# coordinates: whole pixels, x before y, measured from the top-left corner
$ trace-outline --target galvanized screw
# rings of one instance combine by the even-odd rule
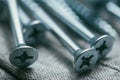
[[[107,53],[111,50],[113,44],[113,40],[111,36],[107,35],[105,35],[98,37],[95,35],[85,27],[80,19],[76,19],[75,17],[70,14],[69,13],[60,3],[55,0],[34,0],[37,1],[41,6],[41,4],[45,4],[43,6],[47,7],[46,9],[52,13],[58,18],[62,21],[67,25],[68,25],[68,27],[75,31],[77,33],[81,36],[87,41],[91,44],[92,48],[93,46],[94,48],[98,53],[100,59],[101,58],[105,57]]]
[[[120,19],[120,6],[119,6],[113,2],[111,1],[107,3],[105,7],[107,11],[114,15],[116,17]]]
[[[25,9],[25,7],[21,5],[22,7],[19,7],[18,11],[19,9],[19,12],[20,20],[24,27],[23,26],[23,31],[26,43],[26,44],[33,45],[38,44],[38,40],[41,44],[42,42],[45,38],[45,32],[46,32],[45,28],[43,24],[40,20],[36,19],[33,18],[35,17],[30,16],[29,17],[30,13],[28,14],[26,10],[26,12],[21,8],[24,7]]]
[[[95,11],[91,10],[84,5],[79,2],[81,1],[76,0],[72,2],[72,0],[66,0],[66,1],[71,8],[76,12],[85,23],[89,25],[90,28],[94,27],[94,28],[104,34],[108,34],[115,38],[117,37],[115,36],[119,36],[118,35],[115,29],[113,29],[112,25],[111,25],[106,21],[100,17],[99,17]]]
[[[8,19],[7,12],[8,11],[6,5],[3,1],[4,0],[0,0],[0,21],[4,21],[3,22],[7,20]]]
[[[38,53],[37,53],[36,49],[33,48],[29,46],[25,46],[27,45],[25,44],[22,32],[22,28],[19,20],[19,17],[17,9],[17,5],[16,0],[6,0],[6,4],[7,3],[10,14],[11,20],[10,18],[11,24],[11,25],[14,37],[16,42],[16,46],[17,48],[10,54],[10,58],[9,58],[11,63],[15,66],[21,68],[27,67],[28,66],[32,64],[36,61],[38,57]]]
[[[68,36],[69,35],[67,35],[58,27],[60,26],[56,24],[47,14],[37,3],[32,0],[31,1],[21,0],[20,3],[24,4],[30,11],[31,9],[30,13],[34,13],[32,14],[34,15],[41,20],[44,24],[47,30],[49,26],[49,28],[53,35],[55,35],[58,40],[69,50],[74,57],[75,59],[74,64],[74,68],[76,71],[81,73],[90,69],[95,65],[98,59],[98,55],[97,55],[95,50],[91,48],[89,49],[83,50],[74,43]]]
[[[120,14],[118,13],[120,13],[120,9],[119,4],[116,3],[119,3],[119,0],[118,1],[110,0],[99,0],[95,1],[89,0],[85,2],[87,2],[87,3],[92,5],[94,9],[95,10],[100,10],[100,8],[102,8],[106,9],[109,13],[114,15],[115,17],[120,18]],[[68,0],[68,1],[69,1],[70,0]],[[74,0],[72,0],[72,1],[73,1]],[[76,0],[76,1],[77,1],[78,0]],[[97,8],[98,9],[96,9],[96,8]]]
[[[91,5],[89,6],[93,9],[99,14],[99,13],[104,6],[105,8],[106,3],[112,0],[84,0],[84,3],[88,5]],[[78,1],[80,0],[75,0]],[[73,1],[74,0],[72,0],[72,1]]]

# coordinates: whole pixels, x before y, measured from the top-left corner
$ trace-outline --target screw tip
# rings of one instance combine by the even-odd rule
[[[22,68],[26,67],[34,63],[38,58],[38,54],[36,50],[36,49],[33,48],[28,46],[23,46],[21,47],[16,48],[12,53],[11,53],[9,58],[11,63],[12,64],[17,67]]]

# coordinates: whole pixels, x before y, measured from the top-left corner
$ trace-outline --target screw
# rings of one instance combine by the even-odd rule
[[[4,21],[8,19],[7,16],[8,18],[7,14],[6,5],[2,0],[0,2],[0,21],[4,22]]]
[[[111,25],[107,22],[97,15],[97,13],[96,13],[92,10],[91,10],[84,5],[79,2],[81,1],[76,0],[72,2],[69,1],[71,0],[66,0],[66,1],[71,8],[76,12],[85,23],[89,25],[90,28],[91,26],[95,28],[97,30],[104,34],[108,34],[115,38],[117,37],[115,36],[118,36],[116,31],[117,30],[113,29],[112,25]]]
[[[48,26],[53,35],[55,35],[58,40],[67,48],[74,57],[75,59],[74,64],[74,68],[77,72],[81,73],[90,69],[94,66],[95,66],[96,63],[98,58],[98,55],[97,55],[95,50],[93,49],[92,48],[83,50],[74,43],[68,36],[68,35],[65,34],[59,27],[59,25],[52,20],[50,16],[48,16],[48,14],[35,2],[33,0],[29,1],[24,0],[20,0],[20,3],[25,5],[29,10],[32,10],[28,13],[31,13],[42,21],[46,27],[46,30]]]
[[[119,4],[116,3],[120,3],[119,2],[111,0],[99,0],[92,2],[94,1],[88,0],[90,1],[85,1],[90,4],[91,2],[92,4],[91,5],[93,6],[94,10],[100,10],[100,8],[104,8],[105,9],[111,14],[117,18],[120,18],[120,14],[118,13],[120,13],[120,9]]]
[[[120,11],[120,7],[116,4],[113,2],[111,1],[107,3],[105,7],[107,11],[114,15],[115,17],[120,19],[120,13],[119,15]]]
[[[84,0],[83,2],[91,7],[91,8],[95,10],[97,14],[99,14],[102,8],[105,7],[106,3],[112,0]],[[75,0],[78,1],[80,0]],[[72,0],[72,1],[73,1],[74,0]],[[69,0],[69,2],[70,2],[70,1]]]
[[[38,40],[41,40],[39,42],[41,43],[45,38],[44,39],[45,35],[45,31],[46,31],[44,26],[42,22],[40,20],[36,19],[35,20],[32,16],[28,16],[31,14],[29,13],[28,15],[27,11],[25,12],[22,8],[22,7],[25,8],[24,5],[20,5],[22,6],[18,8],[20,9],[18,9],[19,11],[20,20],[23,25],[24,25],[24,29],[23,30],[25,31],[23,31],[26,43],[26,44],[33,45],[38,44]],[[39,39],[36,39],[37,38]]]
[[[87,41],[91,44],[92,48],[93,46],[98,53],[100,59],[101,58],[102,58],[106,56],[107,54],[111,49],[113,44],[113,40],[111,36],[107,35],[105,35],[98,37],[92,33],[92,32],[87,29],[80,19],[76,19],[75,17],[70,14],[69,13],[65,8],[65,7],[61,5],[58,1],[59,0],[55,1],[57,0],[36,0],[40,5],[45,4],[42,6],[45,6],[49,12],[50,11],[52,13],[58,18],[62,21],[70,28],[80,35],[81,36]],[[104,41],[105,43],[103,46]],[[102,51],[99,50],[103,49],[102,50]],[[72,9],[71,11],[73,12]],[[103,47],[106,46],[108,47]],[[69,10],[70,12],[70,9]]]
[[[26,67],[30,65],[36,61],[38,57],[38,53],[37,53],[36,49],[33,48],[29,46],[25,46],[27,45],[25,44],[22,32],[22,28],[19,20],[17,9],[17,5],[16,0],[6,0],[6,4],[7,3],[10,14],[11,20],[10,18],[11,24],[11,25],[14,36],[16,42],[16,46],[17,48],[10,54],[10,58],[9,58],[11,63],[15,66],[21,68]]]

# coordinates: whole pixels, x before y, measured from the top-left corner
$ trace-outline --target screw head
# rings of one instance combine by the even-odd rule
[[[99,58],[103,58],[109,53],[112,48],[113,44],[113,38],[111,36],[107,35],[104,35],[98,38],[94,41],[93,45],[90,46],[94,46],[94,47],[97,52],[99,56]]]
[[[26,44],[29,44],[29,45],[34,45],[38,43],[38,41],[41,42],[43,38],[44,39],[44,36],[45,36],[45,28],[44,25],[41,22],[40,20],[36,20],[31,23],[27,29],[25,29],[24,34],[25,35],[25,42],[26,42]],[[39,37],[39,40],[38,40]],[[37,39],[36,38],[37,38]],[[40,41],[39,40],[40,40]]]
[[[26,67],[34,63],[38,58],[38,54],[36,50],[36,49],[33,48],[28,46],[23,46],[16,48],[10,55],[9,59],[10,59],[11,64],[12,64],[17,67],[22,68]]]
[[[98,55],[94,49],[86,49],[82,51],[82,52],[78,50],[76,53],[77,56],[75,58],[74,65],[73,66],[76,71],[80,73],[86,72],[87,71],[94,67],[96,63],[98,60]]]

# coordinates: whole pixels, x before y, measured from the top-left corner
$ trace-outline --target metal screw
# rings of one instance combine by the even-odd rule
[[[5,3],[1,0],[0,3],[0,21],[4,22],[5,21],[8,19],[7,12],[8,11]]]
[[[33,16],[35,16],[41,20],[44,24],[46,27],[47,28],[48,26],[53,35],[55,35],[58,40],[67,48],[74,57],[75,59],[74,64],[74,68],[76,71],[81,73],[82,72],[86,71],[90,69],[96,64],[98,57],[98,55],[97,55],[95,50],[91,48],[89,49],[83,50],[74,43],[68,36],[68,35],[65,34],[59,27],[59,25],[58,25],[52,20],[50,16],[48,16],[46,12],[35,2],[32,0],[27,1],[25,0],[20,0],[20,3],[24,4],[27,8],[31,10],[30,14],[31,13],[33,13]]]
[[[120,19],[120,13],[119,15],[120,11],[120,7],[116,4],[113,2],[111,1],[107,3],[105,7],[107,11],[114,15],[116,17]]]
[[[60,3],[55,0],[36,0],[40,5],[44,4],[43,6],[47,7],[47,10],[53,13],[53,14],[67,25],[68,25],[68,27],[75,31],[77,33],[81,36],[87,41],[91,44],[92,48],[93,46],[98,53],[100,59],[101,58],[105,57],[107,53],[111,50],[113,44],[113,40],[109,35],[105,35],[98,37],[95,35],[85,27],[80,19],[79,20],[75,18],[75,17],[70,14],[69,13],[65,8],[65,7],[60,4]],[[107,47],[104,47],[105,46]]]
[[[33,45],[38,44],[39,41],[41,43],[45,38],[45,33],[46,31],[44,25],[40,20],[36,19],[33,18],[35,17],[30,16],[29,17],[30,13],[28,15],[27,11],[25,12],[22,8],[22,7],[26,8],[25,7],[21,5],[21,7],[19,7],[18,11],[19,9],[19,13],[21,23],[24,25],[23,29],[24,27],[23,31],[26,43],[26,44]],[[39,39],[36,39],[37,38]]]
[[[16,42],[16,46],[17,48],[10,54],[10,58],[9,58],[11,63],[15,66],[18,67],[22,68],[25,67],[26,67],[32,64],[36,61],[38,57],[38,53],[37,53],[36,49],[33,48],[29,46],[25,46],[27,45],[25,44],[22,32],[22,28],[20,23],[18,15],[17,6],[16,0],[6,0],[6,4],[7,3],[10,14],[11,20],[10,18],[11,24],[11,25],[14,37]]]
[[[99,14],[102,8],[105,7],[106,3],[112,0],[85,0],[82,2],[88,5],[93,9],[95,10],[97,14]],[[75,0],[78,1],[80,0]],[[74,0],[72,0],[72,1],[73,1]]]
[[[104,8],[111,14],[118,18],[120,18],[120,14],[118,13],[120,13],[120,9],[119,4],[116,3],[120,3],[118,1],[110,0],[100,0],[94,1],[90,0],[85,2],[89,3],[87,4],[93,3],[91,5],[93,6],[94,10],[99,10],[101,9],[99,8]],[[70,0],[68,0],[68,1],[69,1]],[[96,9],[96,8],[97,8],[98,9]]]
[[[76,0],[72,2],[69,2],[72,0],[66,0],[66,1],[71,8],[76,12],[85,23],[89,25],[89,27],[93,28],[91,27],[93,27],[97,30],[104,34],[108,34],[115,38],[117,37],[115,36],[119,36],[118,35],[115,29],[113,29],[112,25],[111,25],[96,14],[96,12],[95,12],[92,10],[91,10],[84,5],[79,2],[81,1]]]

